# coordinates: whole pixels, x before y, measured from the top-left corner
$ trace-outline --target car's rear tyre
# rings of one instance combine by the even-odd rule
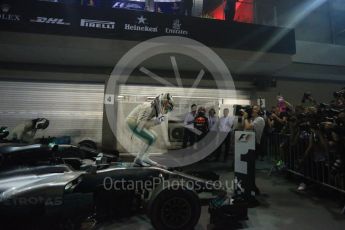
[[[193,229],[199,220],[201,211],[201,207],[199,199],[197,195],[192,191],[182,188],[177,189],[162,189],[154,194],[151,199],[148,212],[152,224],[155,229],[160,230],[189,230]]]

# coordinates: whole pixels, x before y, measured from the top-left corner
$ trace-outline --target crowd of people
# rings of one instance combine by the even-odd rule
[[[272,145],[279,147],[275,148],[278,159],[276,162],[276,166],[281,169],[287,168],[301,174],[308,179],[303,181],[297,189],[301,191],[306,189],[307,181],[314,181],[325,184],[330,184],[336,187],[341,187],[345,190],[345,182],[344,178],[345,168],[345,97],[345,88],[334,93],[334,99],[329,103],[317,103],[309,91],[304,93],[300,105],[294,106],[284,100],[280,103],[265,114],[267,123],[265,136],[267,137],[266,146],[269,149]]]
[[[219,118],[216,111],[213,107],[207,111],[204,107],[193,104],[190,111],[186,116],[184,121],[185,129],[183,143],[184,148],[199,141],[209,132],[219,133],[223,133],[227,136],[214,153],[208,159],[215,161],[221,160],[226,161],[231,151],[231,135],[234,130],[253,130],[256,134],[256,158],[262,160],[267,157],[274,161],[275,166],[279,169],[289,169],[298,172],[308,179],[322,183],[345,188],[345,88],[333,93],[335,98],[329,103],[317,103],[310,92],[305,92],[299,105],[293,105],[286,100],[281,95],[277,96],[277,104],[270,109],[266,109],[256,105],[241,108],[238,116],[229,115],[229,109],[225,108],[222,112],[222,114]],[[298,190],[302,190],[306,189],[306,180],[298,186]],[[192,131],[192,127],[198,130],[203,134],[199,135]],[[272,145],[274,147],[274,151],[272,154]]]
[[[186,148],[189,143],[192,147],[196,143],[203,139],[209,132],[213,132],[212,133],[215,138],[217,134],[224,135],[224,139],[219,145],[217,149],[214,154],[208,159],[214,161],[219,161],[222,156],[223,162],[227,161],[230,152],[231,134],[234,124],[234,117],[229,115],[229,108],[224,108],[222,117],[218,117],[215,108],[210,108],[207,113],[205,107],[201,106],[198,108],[196,104],[191,105],[191,111],[185,116],[184,123],[185,130],[184,133],[183,143],[182,147]],[[194,132],[198,129],[198,133]]]
[[[197,143],[201,141],[206,135],[211,132],[213,137],[221,137],[216,149],[208,158],[208,160],[218,162],[218,161],[227,162],[231,151],[232,135],[234,130],[253,130],[256,134],[256,147],[257,155],[261,155],[262,149],[261,140],[265,125],[265,121],[260,112],[261,111],[259,106],[254,106],[247,110],[242,109],[239,118],[238,116],[230,115],[230,108],[224,108],[220,117],[219,118],[216,111],[214,108],[210,108],[207,112],[203,106],[197,107],[197,104],[192,104],[190,112],[186,114],[184,121],[184,135],[182,147],[185,148],[189,145],[193,146],[197,146]]]

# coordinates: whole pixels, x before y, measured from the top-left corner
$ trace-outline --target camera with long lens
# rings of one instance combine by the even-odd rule
[[[246,112],[248,115],[249,120],[252,116],[253,109],[252,106],[248,105],[245,106],[241,105],[236,105],[234,106],[235,110],[235,116],[242,117]]]
[[[342,128],[344,125],[344,119],[339,118],[339,115],[345,111],[344,109],[335,108],[334,106],[329,104],[323,103],[321,103],[312,111],[301,113],[296,116],[298,122],[298,126],[303,130],[308,130],[312,128],[314,129],[318,129],[322,128],[322,123],[329,122],[335,124],[335,128],[339,126],[338,130],[342,132],[343,132]]]
[[[297,124],[299,128],[303,131],[309,131],[312,129],[316,129],[318,128],[321,121],[320,117],[315,113],[309,112],[305,112],[307,113],[301,113],[296,116]]]
[[[341,89],[342,90],[336,91],[334,92],[333,95],[335,98],[344,97],[345,93],[345,87]]]
[[[339,156],[334,162],[331,167],[331,174],[335,175],[342,172],[343,170],[344,172],[344,162]]]

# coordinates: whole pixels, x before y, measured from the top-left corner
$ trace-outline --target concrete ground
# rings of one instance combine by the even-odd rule
[[[325,192],[314,193],[313,190],[302,193],[296,192],[297,180],[288,180],[283,176],[274,175],[269,177],[268,172],[269,166],[259,163],[257,173],[257,184],[260,189],[262,194],[257,198],[261,205],[255,208],[249,209],[249,220],[242,223],[242,226],[227,226],[223,229],[263,229],[268,230],[272,229],[314,230],[322,229],[337,230],[345,230],[345,215],[340,214],[344,201],[338,200],[329,193]],[[105,223],[96,227],[97,230],[133,230],[146,230],[153,229],[148,218],[143,215],[139,216],[135,216],[129,219]],[[203,168],[208,167],[214,169],[218,169],[217,173],[221,175],[221,180],[231,180],[234,174],[228,170],[228,164],[213,163],[211,167],[208,162],[207,165],[196,165],[195,168]],[[198,224],[195,230],[206,230],[210,229],[209,222],[209,215],[206,207],[204,207]]]

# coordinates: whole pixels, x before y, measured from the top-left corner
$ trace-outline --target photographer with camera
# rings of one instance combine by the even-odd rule
[[[300,160],[300,164],[302,167],[302,171],[305,176],[310,177],[314,177],[314,179],[319,180],[323,176],[320,173],[325,162],[329,157],[328,144],[329,144],[328,140],[331,140],[329,136],[327,140],[325,128],[331,131],[327,125],[322,129],[320,129],[320,124],[314,121],[312,121],[306,125],[304,129],[308,136],[307,143],[307,147],[302,156],[302,159]],[[298,191],[304,191],[306,188],[306,181],[303,181],[297,188]],[[316,115],[316,107],[309,107],[309,113],[314,113],[311,115]]]
[[[335,99],[333,103],[331,104],[335,106],[335,107],[342,108],[345,106],[345,87],[340,90],[335,92],[334,93],[333,95]]]
[[[287,124],[287,120],[288,116],[286,112],[281,112],[279,107],[278,106],[274,106],[273,108],[272,106],[272,112],[268,118],[267,122],[268,122],[269,127],[271,127],[272,128],[274,133],[280,133],[283,129],[286,124]]]
[[[326,127],[324,128],[329,131],[327,132],[329,137],[328,139],[328,143],[329,147],[330,157],[332,161],[331,168],[331,173],[332,175],[336,175],[340,173],[345,173],[345,112],[340,112],[337,117],[334,123],[328,122]]]
[[[306,108],[307,107],[316,106],[317,104],[316,100],[313,98],[311,93],[309,92],[305,92],[303,96],[301,101],[301,105]]]

